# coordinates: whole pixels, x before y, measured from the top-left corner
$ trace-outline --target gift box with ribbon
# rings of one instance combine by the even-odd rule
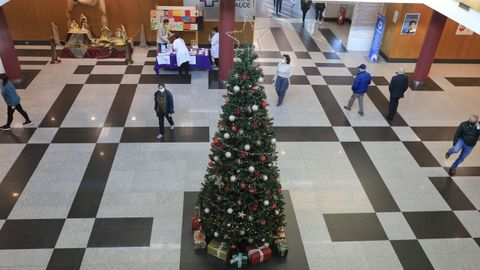
[[[230,258],[229,264],[236,268],[243,268],[247,267],[248,263],[248,257],[246,254],[242,253],[236,253],[238,254],[233,254],[231,260]]]
[[[248,258],[251,265],[252,264],[257,264],[268,260],[271,258],[272,252],[270,248],[266,245],[262,245],[264,246],[258,247],[256,248],[251,246],[247,247]]]
[[[225,261],[227,261],[228,260],[230,255],[230,251],[227,245],[227,243],[223,242],[219,242],[219,241],[215,239],[209,242],[207,249],[208,253],[216,257]]]
[[[195,230],[194,233],[194,249],[205,249],[206,247],[206,241],[205,234],[199,230]]]
[[[200,209],[196,208],[194,214],[191,219],[192,226],[192,230],[199,230],[200,228],[200,217],[199,210]]]
[[[286,238],[286,235],[283,227],[282,227],[278,229],[276,233],[276,236],[279,238]]]
[[[274,241],[274,254],[280,257],[286,257],[288,253],[288,249],[287,240],[286,238],[279,238]]]

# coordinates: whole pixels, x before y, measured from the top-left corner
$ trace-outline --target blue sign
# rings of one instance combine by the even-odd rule
[[[381,45],[385,28],[386,24],[386,19],[384,15],[379,14],[377,21],[373,38],[369,54],[369,60],[374,63],[378,62],[378,59]]]

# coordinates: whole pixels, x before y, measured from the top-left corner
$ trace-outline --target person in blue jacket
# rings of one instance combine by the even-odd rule
[[[17,93],[15,87],[6,74],[2,73],[4,74],[0,74],[0,86],[1,94],[8,108],[7,111],[7,123],[0,127],[3,130],[11,130],[11,124],[13,120],[13,114],[16,109],[25,119],[24,126],[31,125],[32,123],[29,118],[28,114],[24,111],[20,103],[20,98]]]
[[[170,125],[170,129],[172,130],[175,128],[172,116],[174,112],[174,107],[173,96],[171,92],[165,88],[165,84],[162,83],[158,85],[158,90],[155,92],[154,97],[155,106],[154,109],[156,113],[159,120],[159,126],[160,132],[156,139],[161,139],[164,134],[164,118],[166,118]]]
[[[358,99],[359,103],[359,111],[358,113],[362,116],[364,115],[364,111],[363,102],[364,95],[367,91],[369,86],[371,83],[371,75],[367,72],[366,71],[366,65],[364,64],[360,64],[362,65],[358,66],[359,71],[356,76],[353,83],[351,88],[353,92],[353,93],[349,101],[347,106],[344,106],[344,108],[350,111],[353,104],[356,99]]]

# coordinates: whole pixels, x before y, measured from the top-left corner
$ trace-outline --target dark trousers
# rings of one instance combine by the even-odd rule
[[[182,75],[184,71],[186,76],[187,74],[188,76],[188,70],[189,62],[185,62],[183,63],[178,67],[179,75]]]
[[[19,104],[13,107],[15,108],[10,107],[12,106],[6,106],[8,107],[7,114],[7,126],[10,126],[13,120],[13,114],[16,109],[25,119],[25,121],[30,121],[28,114],[24,111],[21,105],[22,104]]]
[[[219,67],[219,58],[214,58],[214,60],[216,67]]]
[[[324,9],[316,9],[316,20],[317,20],[321,21],[323,17],[323,15]]]
[[[310,9],[311,7],[311,3],[312,5],[311,1],[308,1],[306,4],[301,6],[302,14],[302,20],[304,23],[306,16],[306,15]]]
[[[164,119],[166,118],[170,125],[171,126],[173,126],[174,125],[173,118],[167,114],[159,112],[157,112],[157,114],[159,121],[159,128],[160,134],[164,135]]]
[[[275,12],[277,16],[280,12],[281,14],[282,2],[283,0],[275,0]]]
[[[399,98],[390,98],[389,107],[389,112],[387,118],[392,120],[395,115],[396,114],[399,103]]]

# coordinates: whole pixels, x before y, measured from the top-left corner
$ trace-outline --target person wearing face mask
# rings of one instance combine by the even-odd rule
[[[273,81],[278,97],[277,107],[278,106],[280,106],[283,102],[286,92],[289,87],[292,70],[290,63],[290,59],[289,55],[283,55],[283,58],[277,67],[276,73],[274,77]]]
[[[13,113],[17,110],[25,119],[24,126],[31,125],[32,123],[29,118],[28,114],[24,111],[20,103],[20,98],[17,93],[15,87],[6,74],[2,73],[4,74],[0,74],[0,86],[1,94],[7,106],[7,123],[0,127],[3,130],[11,130],[11,124],[13,121]]]
[[[160,52],[162,48],[162,44],[165,48],[167,44],[170,43],[169,38],[172,34],[171,33],[168,29],[169,20],[168,19],[164,19],[162,24],[159,27],[157,31],[157,36],[158,52]]]
[[[479,115],[471,115],[468,121],[462,122],[457,129],[454,138],[453,143],[453,147],[449,149],[445,156],[447,160],[453,153],[457,153],[461,151],[459,156],[452,165],[449,170],[449,174],[453,177],[456,173],[456,169],[472,151],[478,140],[480,136],[480,132]]]
[[[186,45],[184,40],[177,34],[175,34],[175,39],[172,46],[176,54],[177,65],[178,67],[179,75],[183,75],[183,72],[185,72],[185,76],[188,76],[188,70],[190,55],[189,51]]]
[[[174,112],[174,107],[173,96],[171,92],[165,88],[165,84],[162,83],[158,85],[158,90],[155,92],[154,97],[155,106],[154,109],[156,113],[159,120],[159,128],[160,132],[156,139],[161,139],[164,134],[164,118],[166,118],[170,125],[170,129],[172,130],[175,128],[174,123],[172,116]]]

